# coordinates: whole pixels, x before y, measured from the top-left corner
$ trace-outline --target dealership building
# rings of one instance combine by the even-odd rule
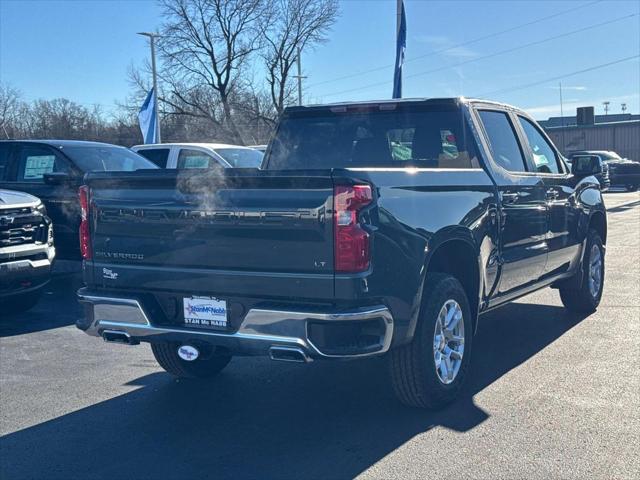
[[[539,122],[556,145],[565,155],[578,150],[605,150],[614,151],[622,157],[640,161],[640,115],[626,114],[594,115],[594,107],[582,107],[577,110],[576,116],[552,117],[545,121]]]

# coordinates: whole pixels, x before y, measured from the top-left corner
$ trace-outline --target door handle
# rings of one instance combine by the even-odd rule
[[[546,192],[546,198],[550,200],[554,200],[558,198],[559,196],[559,195],[558,191],[552,188],[553,189],[548,189]]]
[[[508,204],[516,203],[520,196],[520,194],[516,192],[503,192],[501,196],[502,200],[503,203]]]

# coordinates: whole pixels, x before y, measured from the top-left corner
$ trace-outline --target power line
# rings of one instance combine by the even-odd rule
[[[640,54],[638,54],[595,66],[590,67],[580,70],[556,76],[539,81],[513,87],[493,91],[478,95],[477,97],[480,98],[515,91],[525,89],[553,81],[560,80],[569,77],[588,72],[621,63],[631,60],[640,58]]]
[[[631,14],[584,27],[579,29],[527,43],[514,47],[471,59],[466,60],[455,64],[406,75],[405,78],[412,78],[428,74],[446,70],[502,55],[526,48],[562,38],[596,28],[638,16],[638,14]],[[327,94],[316,96],[320,97],[328,97],[362,90],[374,87],[391,84],[391,81],[386,80]]]
[[[604,0],[596,0],[591,2],[530,21],[507,29],[492,33],[439,50],[432,52],[407,59],[405,59],[404,64],[424,58],[436,55],[462,47],[466,46],[513,31],[551,19],[602,2]],[[370,73],[387,69],[393,67],[393,64],[387,64],[387,65],[374,68],[314,83],[308,86],[309,88],[346,79],[352,78]]]

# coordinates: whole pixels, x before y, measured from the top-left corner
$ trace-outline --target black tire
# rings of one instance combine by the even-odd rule
[[[628,185],[624,188],[629,192],[633,192],[637,190],[638,190],[638,185]]]
[[[34,307],[39,301],[43,293],[43,288],[38,288],[37,290],[25,293],[14,295],[2,300],[0,303],[0,308],[2,309],[3,313],[10,314],[22,313],[27,311]]]
[[[591,229],[588,234],[586,245],[581,267],[575,278],[567,282],[559,288],[560,295],[563,305],[570,311],[582,314],[595,312],[601,300],[605,277],[605,254],[602,241],[597,231]],[[600,253],[601,263],[600,271],[601,279],[599,288],[595,295],[591,291],[589,282],[593,248],[594,246],[599,249]]]
[[[229,355],[218,355],[212,354],[206,355],[207,351],[202,353],[206,354],[193,361],[186,361],[179,357],[177,351],[180,345],[175,343],[165,342],[151,344],[152,351],[156,360],[163,369],[174,376],[184,378],[209,378],[216,375],[227,366],[232,357]]]
[[[393,386],[396,394],[400,401],[407,405],[415,407],[437,409],[455,400],[464,384],[471,358],[471,349],[473,333],[472,328],[471,312],[466,294],[461,284],[455,277],[446,274],[434,273],[428,275],[425,287],[420,317],[413,340],[410,344],[395,349],[390,352],[390,367]],[[436,362],[434,358],[434,334],[439,313],[448,300],[456,300],[462,312],[464,328],[464,349],[460,366],[457,374],[451,383],[446,384],[441,381],[436,370]]]

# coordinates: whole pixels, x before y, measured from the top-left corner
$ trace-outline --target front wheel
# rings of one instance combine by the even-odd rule
[[[178,354],[179,344],[167,342],[151,343],[152,352],[155,358],[161,367],[169,373],[177,377],[186,378],[206,378],[213,377],[226,367],[232,357],[229,355],[215,355],[215,352],[204,352],[206,356],[201,356],[191,361],[183,360]]]
[[[466,294],[460,282],[454,277],[446,274],[435,273],[428,275],[419,323],[411,344],[394,349],[391,353],[390,364],[392,381],[396,394],[401,401],[410,406],[425,408],[439,408],[455,400],[463,386],[470,361],[472,337],[471,312]]]
[[[579,313],[591,313],[595,311],[600,302],[604,284],[605,262],[605,253],[602,241],[598,233],[594,230],[590,230],[587,237],[586,248],[580,271],[576,275],[581,276],[559,289],[562,302],[566,309]]]

